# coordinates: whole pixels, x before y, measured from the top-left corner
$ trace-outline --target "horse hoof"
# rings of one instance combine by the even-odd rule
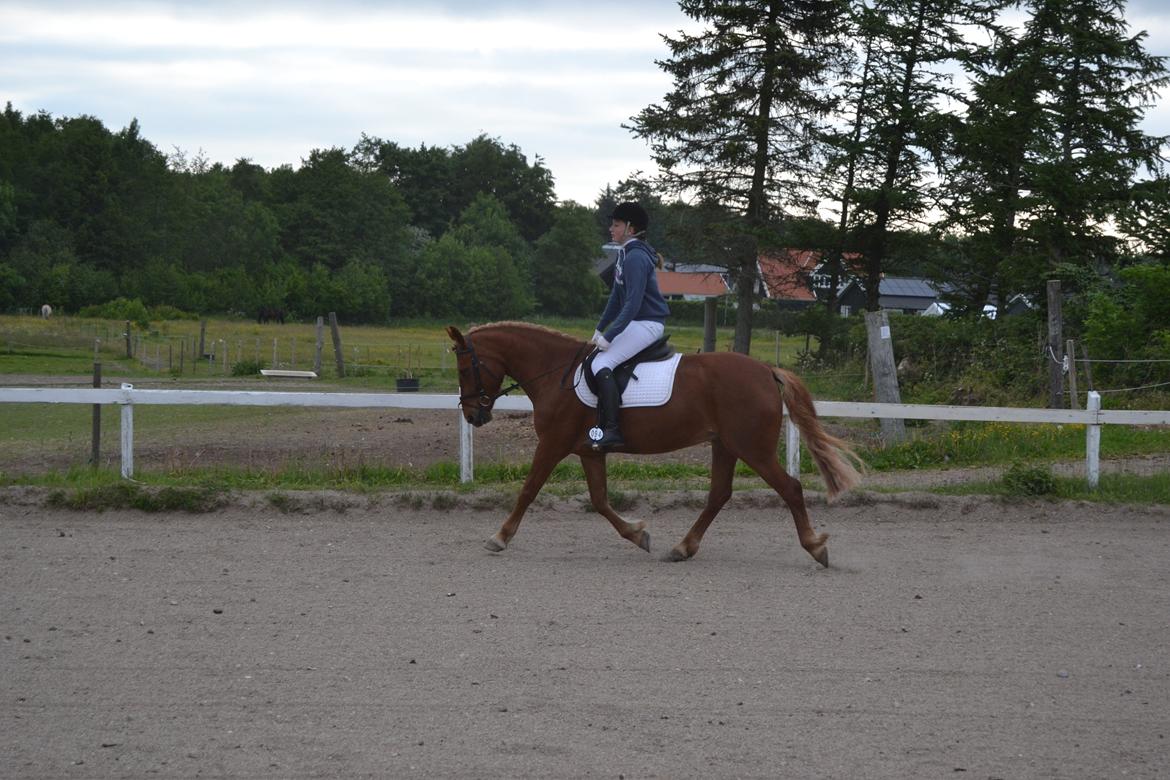
[[[484,548],[492,552],[502,552],[506,547],[493,537],[485,541]]]
[[[649,553],[651,549],[650,532],[643,530],[639,541],[638,546],[646,552]]]
[[[673,547],[668,553],[663,556],[662,560],[669,562],[683,562],[689,560],[691,556],[688,555],[683,551]]]
[[[829,565],[827,546],[822,546],[817,552],[813,553],[814,559],[822,566],[827,569]]]

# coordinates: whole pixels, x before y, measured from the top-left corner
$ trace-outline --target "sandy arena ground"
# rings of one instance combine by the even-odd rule
[[[327,493],[295,497],[302,511],[281,513],[263,496],[241,496],[216,514],[76,513],[45,508],[35,490],[0,495],[0,776],[16,778],[177,777],[568,777],[1031,778],[1166,777],[1170,760],[1170,509],[859,493],[832,506],[812,501],[814,524],[832,533],[830,570],[821,569],[798,547],[788,515],[765,493],[736,494],[691,562],[671,564],[658,560],[694,520],[697,494],[644,497],[627,515],[649,521],[655,549],[651,556],[622,540],[578,499],[542,498],[505,554],[489,554],[481,546],[505,514],[491,494],[367,498]]]

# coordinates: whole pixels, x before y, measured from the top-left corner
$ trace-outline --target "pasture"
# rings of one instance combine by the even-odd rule
[[[10,487],[0,526],[3,535],[0,764],[9,777],[333,776],[528,777],[1158,777],[1170,763],[1170,646],[1167,635],[1170,510],[964,498],[857,495],[833,506],[812,500],[813,525],[832,534],[833,568],[821,569],[799,548],[787,513],[766,493],[738,493],[712,528],[698,557],[683,564],[667,564],[620,539],[578,499],[542,498],[503,555],[482,550],[504,513],[491,495],[420,494],[377,498],[314,492],[276,503],[246,497],[211,515],[54,511]],[[680,538],[697,512],[698,493],[645,497],[625,514],[648,521],[659,554]]]

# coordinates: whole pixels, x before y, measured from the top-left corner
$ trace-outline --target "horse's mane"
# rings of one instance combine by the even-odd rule
[[[519,321],[500,321],[475,326],[467,331],[467,335],[472,335],[479,331],[488,329],[501,328],[514,328],[528,330],[557,336],[577,342],[583,341],[580,338],[537,324]]]

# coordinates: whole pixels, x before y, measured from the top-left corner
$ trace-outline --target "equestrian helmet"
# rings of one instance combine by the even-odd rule
[[[645,209],[635,202],[624,202],[617,205],[613,210],[610,216],[610,220],[618,220],[624,222],[633,226],[636,232],[643,232],[648,228],[649,222],[649,217]]]

